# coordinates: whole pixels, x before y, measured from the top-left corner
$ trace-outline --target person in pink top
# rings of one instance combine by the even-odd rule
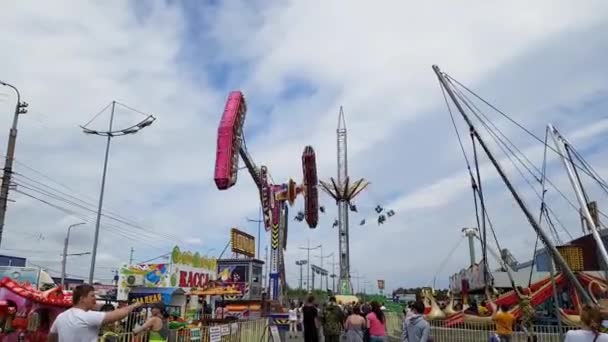
[[[370,336],[370,342],[382,342],[387,341],[386,326],[386,319],[384,314],[379,303],[374,300],[371,304],[371,312],[366,316],[367,326]]]

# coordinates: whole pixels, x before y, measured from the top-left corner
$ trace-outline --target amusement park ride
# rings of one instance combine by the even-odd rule
[[[334,224],[338,226],[339,240],[339,263],[340,267],[339,282],[339,293],[345,295],[349,295],[353,293],[353,288],[351,280],[350,267],[349,234],[349,211],[357,208],[350,202],[370,184],[362,178],[351,183],[348,174],[347,143],[347,132],[343,109],[341,106],[338,122],[337,135],[337,141],[338,171],[337,180],[332,178],[327,182],[320,181],[323,190],[335,200],[338,206],[338,218]]]
[[[243,134],[243,127],[247,110],[245,99],[241,91],[234,91],[229,94],[218,130],[217,150],[214,181],[219,190],[225,190],[236,184],[239,167],[239,155],[259,190],[265,228],[271,233],[271,244],[269,286],[269,299],[280,301],[285,284],[285,267],[283,256],[287,243],[287,227],[288,204],[292,207],[298,195],[304,196],[304,211],[299,211],[293,219],[299,222],[306,221],[310,228],[315,228],[319,220],[319,211],[325,214],[325,208],[319,205],[318,184],[322,190],[335,200],[338,207],[338,216],[331,225],[338,228],[339,252],[339,262],[340,268],[338,293],[350,295],[353,291],[350,274],[349,241],[349,211],[357,212],[357,206],[351,201],[370,184],[363,179],[351,181],[348,175],[347,148],[347,133],[344,112],[341,106],[338,120],[337,133],[337,162],[338,170],[337,179],[331,178],[329,182],[318,181],[314,148],[306,146],[302,155],[303,180],[300,185],[290,179],[286,184],[273,184],[269,182],[269,170],[263,165],[258,168],[247,150]],[[396,214],[393,210],[387,210],[378,204],[374,209],[379,226]],[[363,218],[358,225],[363,226],[366,222]]]
[[[263,215],[264,226],[271,234],[271,244],[269,282],[269,299],[281,302],[283,290],[286,286],[283,251],[286,249],[288,204],[293,205],[298,195],[303,195],[305,203],[305,209],[304,216],[309,228],[316,228],[318,221],[318,197],[316,159],[314,149],[310,146],[305,147],[302,156],[303,181],[300,185],[291,179],[285,184],[272,184],[269,180],[269,172],[266,166],[257,167],[246,148],[243,133],[243,129],[247,108],[244,96],[240,91],[234,91],[229,94],[218,130],[217,150],[214,179],[218,190],[226,190],[236,184],[239,167],[239,156],[242,158],[259,192]]]
[[[550,237],[540,226],[540,219],[535,218],[524,201],[507,176],[499,161],[495,157],[473,123],[472,118],[477,117],[489,132],[488,125],[479,117],[480,112],[486,120],[489,120],[463,92],[469,92],[495,110],[506,116],[501,112],[437,67],[432,67],[438,79],[453,121],[451,103],[464,120],[471,136],[475,165],[473,169],[469,163],[455,122],[454,127],[459,139],[471,180],[476,206],[480,202],[483,222],[478,222],[478,228],[462,230],[472,242],[474,238],[481,239],[484,251],[483,264],[473,265],[457,279],[454,287],[460,291],[451,295],[461,295],[462,306],[456,311],[453,296],[445,309],[441,310],[435,301],[432,290],[423,293],[427,306],[427,319],[443,319],[447,327],[464,322],[474,322],[488,324],[493,324],[491,314],[497,312],[498,306],[506,305],[515,316],[522,319],[522,324],[527,327],[534,320],[535,307],[548,303],[552,299],[558,324],[574,326],[580,325],[580,311],[583,304],[598,305],[604,316],[608,318],[608,305],[604,298],[608,292],[608,284],[603,278],[608,259],[605,244],[607,234],[605,230],[601,231],[597,218],[592,212],[592,207],[583,188],[577,170],[582,170],[601,185],[604,190],[608,193],[608,186],[590,166],[579,156],[567,140],[550,124],[547,129],[547,139],[549,135],[554,139],[555,148],[549,147],[545,138],[545,148],[549,148],[559,155],[564,165],[580,206],[580,214],[590,234],[572,241],[566,245],[556,246]],[[483,202],[476,146],[480,146],[494,167],[545,248],[543,252],[549,256],[549,275],[533,283],[530,273],[530,282],[525,286],[516,285],[514,274],[522,271],[509,267],[509,262],[503,253],[490,252],[498,258],[503,272],[507,272],[510,283],[505,292],[497,297],[492,294],[490,290],[493,286],[486,261],[487,243],[485,233],[478,235],[478,229],[486,230],[486,212]],[[488,305],[488,313],[481,315],[476,306],[474,311],[469,309],[469,298],[473,293],[472,282],[481,283],[477,286]],[[547,208],[544,201],[545,187],[544,170],[541,182],[541,220],[546,215],[549,223]],[[561,308],[558,293],[564,294],[571,306],[567,308]],[[525,272],[533,272],[534,262]],[[580,163],[576,164],[572,155],[576,156]],[[474,252],[471,250],[471,257],[474,262]],[[538,254],[535,249],[534,261]],[[553,262],[557,267],[557,273],[554,269]],[[474,280],[474,276],[484,280]]]

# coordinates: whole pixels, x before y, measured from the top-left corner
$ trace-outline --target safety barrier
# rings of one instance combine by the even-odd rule
[[[170,331],[168,341],[171,342],[209,342],[213,341],[232,342],[261,342],[265,336],[268,336],[268,319],[256,319],[252,320],[236,321],[231,323],[210,325],[193,328],[184,328]],[[109,332],[101,336],[100,341],[107,342],[143,342],[148,341],[147,336],[141,334],[136,336],[131,332],[119,333]]]
[[[434,320],[429,322],[431,326],[431,334],[434,341],[449,342],[487,342],[491,335],[495,333],[495,327],[493,324],[489,325],[476,323],[462,323],[446,328],[444,320]],[[561,332],[559,326],[545,325],[535,325],[531,332],[517,331],[513,333],[511,341],[516,342],[526,342],[528,335],[534,335],[538,342],[561,342],[567,331],[577,328],[562,325]],[[390,341],[399,341],[402,333],[402,315],[390,313],[387,316],[387,330]]]

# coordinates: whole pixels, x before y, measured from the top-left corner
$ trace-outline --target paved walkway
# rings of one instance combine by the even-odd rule
[[[297,335],[298,336],[292,336],[291,338],[288,332],[283,333],[281,335],[282,341],[287,342],[302,342],[304,341],[303,337],[302,332],[298,332]],[[324,342],[324,339],[322,333],[319,337],[319,342]]]

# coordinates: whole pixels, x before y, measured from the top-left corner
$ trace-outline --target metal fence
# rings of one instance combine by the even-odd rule
[[[448,327],[445,326],[445,322],[441,320],[434,320],[429,322],[431,326],[431,335],[435,342],[487,342],[491,336],[495,333],[495,324],[490,325],[471,323],[463,323]],[[559,326],[541,325],[536,325],[531,332],[527,333],[520,330],[513,333],[511,341],[516,342],[524,342],[528,341],[528,336],[535,335],[535,341],[542,342],[558,342],[563,341],[563,337],[568,330],[577,329],[573,327],[563,326],[560,331]],[[402,315],[392,314],[387,314],[387,330],[390,341],[400,341],[402,333]]]
[[[257,319],[253,320],[239,321],[223,324],[216,324],[193,328],[186,328],[170,330],[168,342],[207,342],[211,341],[213,336],[215,340],[220,340],[223,342],[258,342],[267,340],[268,319]],[[149,339],[144,333],[136,336],[131,332],[124,332],[120,333],[112,332],[106,332],[100,339],[100,341],[111,342],[145,342]]]

